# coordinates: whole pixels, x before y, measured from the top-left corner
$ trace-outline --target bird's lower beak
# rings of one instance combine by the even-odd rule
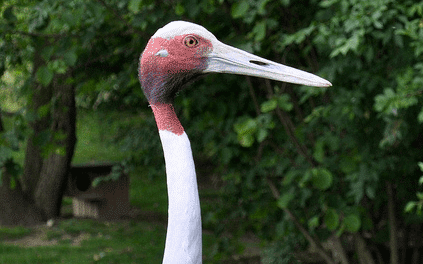
[[[208,56],[208,65],[204,72],[228,73],[253,76],[271,79],[279,81],[318,87],[327,87],[332,85],[329,81],[310,73],[287,66],[271,61],[219,42],[219,45],[214,45],[213,50]]]

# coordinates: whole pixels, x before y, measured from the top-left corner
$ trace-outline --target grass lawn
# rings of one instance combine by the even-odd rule
[[[131,173],[130,196],[131,205],[139,212],[133,217],[123,220],[111,222],[86,219],[65,218],[56,220],[53,226],[49,227],[45,224],[29,228],[20,227],[10,228],[0,228],[0,264],[26,263],[33,264],[65,263],[69,264],[100,263],[161,263],[163,254],[166,231],[167,211],[167,197],[165,176],[149,177],[143,174],[143,170],[140,168]],[[75,152],[74,163],[86,163],[96,161],[119,161],[125,157],[125,153],[120,152],[112,145],[108,144],[114,132],[114,125],[104,121],[102,114],[85,112],[79,115],[77,127],[78,141]],[[214,235],[207,231],[203,236],[203,247],[204,263],[212,263],[213,246],[216,239]],[[65,198],[63,210],[66,214],[71,213],[70,198]],[[22,163],[24,148],[15,156]],[[211,207],[214,205],[207,205],[207,201],[202,201],[202,205]],[[126,117],[119,113],[119,120]],[[206,196],[210,196],[209,191]]]
[[[12,242],[0,244],[0,263],[76,263],[80,264],[85,263],[160,263],[162,246],[164,239],[161,234],[165,231],[165,226],[158,224],[146,223],[135,221],[109,222],[104,222],[86,219],[68,219],[70,220],[60,221],[54,227],[39,227],[20,231],[25,235],[19,240],[11,240]],[[1,229],[0,234],[14,229]]]

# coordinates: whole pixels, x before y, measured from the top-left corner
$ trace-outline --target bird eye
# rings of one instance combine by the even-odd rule
[[[185,36],[184,42],[185,46],[189,47],[193,47],[197,46],[199,42],[198,41],[194,36],[187,36],[186,38]]]

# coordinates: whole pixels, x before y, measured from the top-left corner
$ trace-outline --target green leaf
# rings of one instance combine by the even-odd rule
[[[226,165],[229,164],[230,161],[234,154],[230,147],[224,147],[220,152],[220,161],[224,164]]]
[[[343,234],[345,229],[345,225],[341,225],[340,227],[335,234],[335,236],[339,237]]]
[[[380,94],[375,97],[375,102],[374,107],[376,111],[381,112],[385,111],[385,109],[387,109],[390,102],[394,100],[395,96],[395,91],[391,88],[385,88],[383,94]]]
[[[339,2],[339,0],[323,0],[325,1],[320,1],[319,4],[321,7],[326,8],[327,8],[334,4]]]
[[[419,113],[417,117],[417,119],[420,124],[423,123],[423,108],[422,108]]]
[[[287,94],[282,94],[278,99],[278,106],[282,108],[284,110],[288,112],[292,110],[293,108],[293,104],[290,100],[290,96]]]
[[[284,6],[286,7],[289,6],[290,2],[290,0],[280,0],[280,3]]]
[[[283,179],[282,181],[282,185],[286,186],[287,185],[291,184],[294,179],[296,179],[299,174],[299,171],[294,169],[289,170],[286,174],[285,174]]]
[[[261,104],[261,112],[266,113],[272,111],[277,108],[278,103],[275,99],[271,99],[271,100],[266,101]]]
[[[414,201],[409,201],[406,205],[404,209],[404,210],[406,213],[410,213],[415,208],[417,203]]]
[[[317,216],[313,216],[315,217],[310,218],[308,222],[308,225],[310,229],[314,229],[319,226],[319,217]]]
[[[55,151],[54,151],[56,155],[63,156],[67,155],[66,154],[66,148],[63,146],[60,146],[56,147]]]
[[[358,155],[354,155],[356,156],[349,156],[343,157],[340,161],[339,166],[342,172],[346,174],[349,174],[356,170],[357,168],[359,158]]]
[[[309,181],[312,177],[312,172],[309,170],[307,170],[303,175],[298,184],[300,188],[304,188],[306,183],[309,182]]]
[[[42,31],[42,30],[46,29],[49,24],[51,20],[50,16],[48,12],[41,12],[37,18],[33,19],[31,24],[29,25],[29,29],[32,30]]]
[[[240,135],[251,134],[255,133],[255,132],[257,129],[257,121],[251,118],[245,118],[247,119],[243,119],[241,122],[237,122],[234,126],[235,131]]]
[[[264,141],[267,138],[268,134],[268,130],[263,128],[260,128],[257,133],[257,140],[259,143]]]
[[[333,179],[332,173],[326,169],[324,168],[315,168],[313,169],[312,170],[312,183],[314,187],[318,189],[323,191],[331,187]]]
[[[93,180],[91,185],[94,187],[97,187],[103,180],[102,178],[104,177],[98,177]]]
[[[178,3],[175,8],[175,14],[181,16],[179,15],[183,15],[185,13],[185,9],[183,5],[180,3]]]
[[[140,9],[140,5],[142,0],[130,0],[128,4],[128,10],[133,13],[138,13]]]
[[[361,220],[359,216],[355,214],[350,214],[343,219],[343,223],[345,227],[346,230],[351,233],[355,233],[358,232],[361,226]]]
[[[313,156],[316,161],[320,163],[322,162],[325,156],[324,145],[324,141],[322,140],[317,140],[315,144]]]
[[[61,18],[62,22],[66,23],[69,27],[73,27],[78,24],[78,20],[80,20],[80,17],[78,17],[77,13],[71,11],[71,10],[67,10],[69,11],[63,13],[61,16]]]
[[[242,135],[238,135],[238,140],[241,146],[246,147],[250,147],[252,146],[254,142],[254,138],[252,134],[240,134]]]
[[[258,10],[258,14],[263,15],[267,14],[266,13],[266,6],[269,1],[270,3],[270,0],[262,0],[258,5],[257,12]]]
[[[38,82],[45,86],[48,86],[52,80],[53,78],[53,72],[45,66],[41,66],[37,71],[36,76]]]
[[[17,18],[13,13],[13,6],[9,6],[11,7],[6,8],[3,13],[3,18],[9,22],[9,23],[13,23],[19,20]]]
[[[343,42],[343,45],[341,45],[336,48],[331,52],[330,57],[331,58],[335,57],[340,54],[345,55],[351,50],[353,51],[357,51],[358,47],[359,47],[361,34],[360,33],[356,33],[351,37],[339,42]]]
[[[259,42],[263,40],[265,38],[266,34],[266,20],[263,20],[263,21],[256,23],[252,31],[254,33],[255,37],[255,41]]]
[[[285,193],[280,196],[277,202],[278,207],[282,208],[283,209],[288,207],[290,201],[292,201],[295,197],[295,193],[293,187],[291,190]]]
[[[13,191],[15,189],[17,185],[15,177],[11,177],[13,178],[10,178],[10,187]]]
[[[338,227],[339,223],[339,216],[335,209],[329,208],[326,212],[324,219],[325,224],[329,230],[333,231],[334,230]]]
[[[77,55],[75,51],[71,50],[70,50],[63,55],[64,62],[65,60],[66,65],[70,66],[74,66],[77,60]]]
[[[67,66],[64,60],[60,59],[56,59],[58,60],[50,61],[48,64],[48,69],[50,69],[54,72],[60,74],[64,74],[67,70]]]
[[[287,35],[285,35],[283,39],[281,41],[281,47],[285,47],[293,43],[299,44],[303,42],[316,28],[317,27],[313,24],[312,23],[309,27],[305,28],[302,29],[293,34]]]
[[[49,61],[51,57],[54,53],[55,49],[55,46],[51,45],[53,46],[48,46],[44,47],[42,51],[41,50],[41,55],[42,57],[45,61]]]
[[[320,118],[325,116],[330,109],[329,107],[317,106],[319,107],[317,107],[313,109],[311,114],[306,117],[305,116],[304,122],[307,123],[311,122],[312,120]]]
[[[249,4],[247,0],[242,0],[244,1],[240,1],[236,2],[232,5],[231,14],[233,18],[239,18],[245,16],[245,15],[249,8]]]
[[[384,28],[383,27],[383,24],[379,21],[374,21],[374,24],[375,28],[380,29]]]
[[[374,187],[372,186],[366,186],[366,189],[365,189],[367,197],[371,199],[374,199],[376,195],[376,191]]]
[[[43,118],[47,116],[49,114],[50,110],[50,108],[51,104],[49,103],[42,105],[39,107],[38,106],[37,113],[39,118]]]

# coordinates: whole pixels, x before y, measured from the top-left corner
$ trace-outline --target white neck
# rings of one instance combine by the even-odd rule
[[[202,263],[202,237],[200,204],[194,163],[190,143],[185,131],[181,135],[177,135],[167,130],[159,130],[159,133],[163,148],[166,166],[168,197],[169,208],[168,209],[168,225],[163,264],[198,264]]]

